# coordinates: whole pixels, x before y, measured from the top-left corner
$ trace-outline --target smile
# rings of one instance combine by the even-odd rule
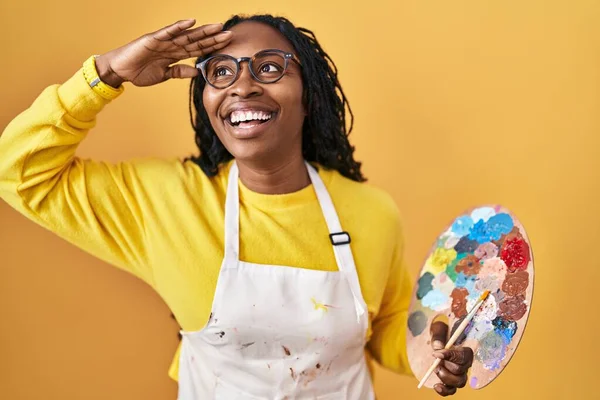
[[[274,113],[261,110],[256,110],[249,109],[245,110],[238,110],[232,111],[226,121],[231,125],[235,127],[244,128],[249,128],[263,123],[270,120],[273,117]]]
[[[276,116],[275,112],[250,108],[233,110],[225,119],[227,125],[231,128],[231,135],[240,139],[249,139],[259,136]]]

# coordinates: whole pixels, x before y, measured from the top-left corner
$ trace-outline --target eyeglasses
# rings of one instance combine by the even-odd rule
[[[276,49],[269,49],[260,51],[251,57],[244,57],[236,58],[232,56],[223,54],[219,54],[212,56],[201,62],[196,64],[196,68],[200,69],[204,78],[209,85],[218,89],[223,89],[232,85],[238,78],[240,74],[242,62],[247,61],[251,75],[258,82],[267,84],[279,81],[285,75],[290,59],[301,66],[299,59],[292,53]]]

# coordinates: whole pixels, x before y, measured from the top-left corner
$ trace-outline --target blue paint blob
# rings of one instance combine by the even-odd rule
[[[411,332],[413,336],[417,336],[421,334],[425,329],[427,323],[428,317],[421,311],[419,310],[414,312],[409,316],[408,321],[408,327]]]
[[[417,299],[421,299],[429,292],[433,289],[432,284],[433,278],[434,280],[434,275],[429,272],[425,272],[418,280]]]
[[[470,230],[474,223],[471,217],[467,215],[456,218],[451,228],[453,232],[459,236],[463,236],[468,234]]]
[[[461,237],[459,241],[454,247],[457,253],[472,253],[479,247],[479,243],[475,240],[473,240],[469,239],[469,237],[465,235],[465,236]]]
[[[475,276],[466,276],[463,272],[459,272],[461,273],[458,273],[455,282],[455,286],[461,288],[466,288],[469,293],[473,293],[475,289],[474,290],[476,278]]]
[[[491,236],[491,232],[489,232],[487,223],[480,219],[470,230],[468,238],[476,241],[480,243],[485,243],[493,240]]]
[[[457,274],[457,276],[455,282],[456,287],[461,287],[461,288],[465,287],[467,278],[466,279],[466,275],[462,272],[461,272]]]
[[[510,215],[502,213],[491,217],[485,222],[481,219],[470,229],[468,238],[476,241],[480,243],[484,243],[492,241],[499,240],[503,234],[507,234],[514,228],[514,223]]]
[[[504,234],[510,233],[514,226],[514,223],[511,216],[505,213],[501,213],[491,217],[487,222],[488,230],[492,236],[493,234],[493,240],[498,240]]]
[[[496,317],[492,322],[494,329],[498,334],[503,339],[506,344],[509,344],[516,333],[518,326],[515,321],[509,321],[504,319],[500,317]]]
[[[449,300],[448,296],[439,290],[436,289],[429,292],[427,294],[421,301],[422,305],[431,309],[435,311],[440,311],[449,306]]]

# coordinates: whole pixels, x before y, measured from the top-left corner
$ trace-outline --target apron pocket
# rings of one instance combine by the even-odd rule
[[[251,394],[245,392],[238,388],[233,385],[226,382],[217,377],[216,380],[216,384],[214,392],[214,400],[268,400],[267,398],[255,396]]]

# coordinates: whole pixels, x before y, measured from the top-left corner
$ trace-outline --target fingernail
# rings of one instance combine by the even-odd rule
[[[432,345],[434,350],[440,350],[444,348],[444,344],[443,342],[438,340],[434,340]]]
[[[437,385],[435,386],[434,387],[435,391],[441,394],[442,393],[442,389],[441,386]]]
[[[439,351],[435,351],[434,353],[433,351],[433,356],[439,359],[444,360],[445,358],[445,354],[443,352]]]

